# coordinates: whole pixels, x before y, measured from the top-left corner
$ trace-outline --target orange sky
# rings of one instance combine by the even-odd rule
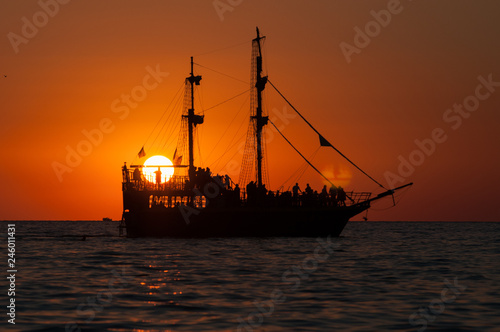
[[[498,1],[486,1],[284,1],[229,0],[211,1],[43,1],[0,1],[0,30],[4,37],[0,40],[0,100],[1,104],[0,139],[2,150],[0,198],[0,219],[100,219],[106,216],[118,220],[121,215],[121,167],[124,161],[137,162],[136,154],[145,143],[146,153],[153,153],[152,139],[146,140],[189,73],[189,56],[195,56],[195,62],[244,81],[249,79],[251,42],[257,25],[266,39],[264,59],[269,78],[326,138],[370,174],[386,186],[415,182],[396,207],[389,210],[390,200],[375,205],[368,214],[369,220],[500,220],[500,209],[496,192],[500,186],[499,133],[500,79]],[[205,121],[199,133],[201,155],[196,162],[217,172],[240,166],[241,156],[237,151],[238,139],[246,133],[248,112],[248,93],[205,113]],[[276,117],[276,112],[289,114],[293,111],[267,85],[266,108],[288,137],[309,157],[318,149],[318,137],[297,118]],[[249,85],[197,66],[195,72],[203,77],[198,109],[206,109],[247,89]],[[304,162],[275,134],[267,145],[272,190],[285,182]],[[346,190],[378,191],[377,186],[327,148],[321,148],[313,162],[325,172],[334,168],[352,176]],[[75,150],[96,127],[107,132],[93,137],[96,143],[87,147],[87,153],[69,167],[67,161],[67,146]],[[441,129],[434,151],[421,152],[414,141],[429,142],[436,128]],[[320,189],[323,181],[311,170],[307,170],[299,181]],[[146,91],[137,103],[126,104],[121,97]],[[416,165],[413,170],[401,169],[399,158],[412,159]],[[176,148],[175,139],[164,147],[164,154],[170,158]],[[53,162],[68,166],[71,171],[56,175]],[[461,113],[447,110],[466,102]],[[359,29],[369,35],[355,37]],[[232,127],[222,136],[231,120]]]

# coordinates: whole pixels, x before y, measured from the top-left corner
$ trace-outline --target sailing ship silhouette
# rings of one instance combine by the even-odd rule
[[[196,128],[204,123],[204,116],[196,113],[194,106],[195,87],[201,84],[202,77],[193,73],[193,60],[191,56],[191,73],[185,80],[184,110],[181,119],[181,129],[173,163],[174,172],[168,181],[161,181],[161,168],[166,165],[151,165],[156,175],[155,179],[144,175],[145,165],[122,166],[123,215],[120,230],[126,230],[127,237],[289,237],[339,236],[350,218],[370,208],[371,202],[393,194],[397,190],[412,185],[407,184],[394,189],[386,189],[337,149],[315,129],[281,93],[267,77],[263,75],[262,42],[264,38],[257,27],[257,36],[252,41],[251,89],[250,107],[251,113],[239,181],[235,182],[227,176],[212,175],[209,168],[196,167],[194,163],[194,136]],[[268,83],[275,89],[319,137],[320,145],[332,148],[355,167],[385,190],[373,198],[370,192],[346,192],[316,168],[283,134],[264,112],[262,101],[262,93]],[[265,148],[263,129],[271,124],[289,145],[321,176],[330,184],[330,188],[324,187],[321,193],[315,192],[307,185],[303,191],[270,191],[266,186],[267,171],[264,166]],[[336,169],[333,174],[340,179],[351,175],[343,169]],[[187,156],[187,164],[182,165],[183,156]],[[144,146],[139,154],[145,155]]]

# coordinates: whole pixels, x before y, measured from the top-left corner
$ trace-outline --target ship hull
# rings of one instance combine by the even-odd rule
[[[152,208],[139,211],[132,211],[124,213],[124,219],[128,237],[193,237],[197,238],[204,237],[300,237],[339,236],[350,218],[369,208],[369,203],[351,206],[335,207],[287,207],[265,208],[247,207],[221,208],[206,208],[202,210],[191,209],[183,206],[175,208]]]

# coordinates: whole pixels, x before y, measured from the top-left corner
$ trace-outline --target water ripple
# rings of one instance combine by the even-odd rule
[[[17,259],[18,267],[16,297],[17,311],[16,328],[25,331],[65,331],[78,327],[85,331],[236,331],[239,327],[241,331],[414,331],[425,325],[429,331],[498,331],[500,306],[499,223],[350,223],[338,242],[338,247],[323,260],[314,255],[316,248],[324,253],[316,239],[305,238],[223,239],[130,239],[118,237],[117,222],[17,222]]]

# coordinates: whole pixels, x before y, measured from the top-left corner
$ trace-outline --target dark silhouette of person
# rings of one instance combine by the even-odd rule
[[[299,192],[301,192],[301,190],[297,182],[294,187],[293,185],[292,191],[293,195],[293,203],[291,204],[299,205]]]
[[[231,204],[235,206],[240,206],[241,202],[240,197],[240,188],[238,184],[235,184],[235,186],[232,193],[231,198],[232,196],[231,201],[232,202]]]
[[[301,192],[300,188],[297,182],[294,187],[292,189],[293,193],[293,197],[296,199],[298,196],[299,192]]]
[[[234,190],[235,197],[236,197],[238,201],[240,198],[240,188],[238,184],[236,184]]]
[[[325,184],[319,196],[321,201],[321,205],[327,205],[328,192],[327,187]]]
[[[337,198],[341,206],[345,206],[346,194],[342,187],[339,186],[337,190]]]
[[[133,178],[136,183],[142,182],[141,181],[142,179],[141,172],[137,166],[134,170],[133,174]]]
[[[329,190],[330,197],[333,199],[336,199],[337,193],[337,189],[336,187],[332,185]]]
[[[229,175],[226,174],[224,177],[224,185],[226,189],[230,189],[231,187],[231,180],[229,176]]]
[[[333,185],[332,185],[329,190],[330,198],[331,205],[336,206],[337,204],[337,200],[336,202],[337,196],[337,188]]]
[[[320,192],[324,195],[328,195],[327,187],[325,184],[323,188],[322,187],[322,192]]]
[[[129,181],[130,183],[129,173],[126,163],[127,162],[125,162],[123,167],[122,167],[124,179],[124,181],[128,183]]]
[[[156,181],[157,185],[160,185],[161,183],[161,175],[162,173],[159,166],[158,169],[158,170],[154,172],[156,176]]]
[[[306,195],[310,195],[309,196],[313,194],[313,191],[309,184],[307,184],[305,190]]]

